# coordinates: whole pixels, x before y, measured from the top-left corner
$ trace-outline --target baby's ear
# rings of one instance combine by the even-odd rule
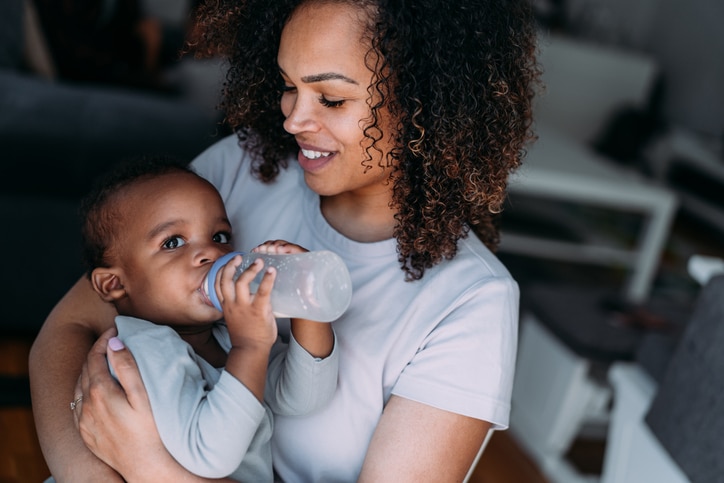
[[[116,268],[107,268],[106,267],[93,269],[91,276],[91,282],[94,289],[101,297],[105,302],[113,302],[122,298],[126,295],[126,291],[123,285],[120,275],[120,270]]]

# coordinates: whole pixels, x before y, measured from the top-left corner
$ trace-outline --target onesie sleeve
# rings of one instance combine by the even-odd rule
[[[266,413],[265,409],[251,392],[229,373],[222,371],[218,381],[206,380],[199,364],[199,359],[188,344],[179,337],[171,328],[128,317],[117,317],[116,321],[120,337],[133,354],[148,392],[154,418],[163,443],[172,456],[191,472],[204,477],[215,478],[227,476],[237,469]]]
[[[288,344],[278,341],[273,351],[267,375],[267,383],[265,389],[265,401],[274,413],[285,415],[300,415],[309,413],[324,406],[332,397],[336,390],[339,364],[336,335],[332,352],[329,356],[323,359],[314,358],[298,343],[290,333],[290,339]]]

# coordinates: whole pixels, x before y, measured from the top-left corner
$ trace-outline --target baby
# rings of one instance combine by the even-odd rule
[[[338,358],[335,348],[335,337],[330,324],[292,318],[289,344],[279,340],[269,299],[276,272],[257,259],[235,282],[232,277],[242,257],[236,256],[220,271],[214,284],[222,302],[223,314],[210,303],[200,286],[216,259],[232,250],[232,230],[221,197],[211,184],[174,159],[153,156],[127,163],[107,175],[82,202],[84,254],[92,286],[102,299],[116,305],[118,336],[134,355],[148,392],[154,418],[163,442],[175,459],[193,473],[210,478],[226,477],[246,481],[273,481],[270,441],[273,413],[289,415],[304,414],[323,406],[336,390]],[[307,250],[290,243],[277,241],[262,244],[253,250],[268,253],[299,253]],[[256,293],[252,293],[249,284],[262,269],[266,271]]]

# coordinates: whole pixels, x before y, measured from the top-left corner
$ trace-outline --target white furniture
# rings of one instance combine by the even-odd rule
[[[716,142],[679,127],[674,127],[649,147],[647,154],[653,176],[663,185],[671,186],[681,201],[682,208],[692,215],[700,219],[724,234],[724,205],[721,194],[724,189],[724,137]]]
[[[543,91],[534,99],[535,119],[538,127],[545,126],[562,131],[581,143],[590,143],[598,136],[608,120],[619,108],[626,106],[645,108],[658,70],[656,63],[650,57],[557,35],[547,36],[543,33],[539,37],[539,52],[538,59],[543,69],[542,79],[544,83]]]
[[[609,432],[601,483],[638,483],[645,482],[668,483],[686,483],[690,481],[668,454],[646,423],[644,418],[656,393],[657,385],[640,366],[634,363],[617,363],[611,369],[609,375],[616,397]]]
[[[612,395],[609,388],[589,376],[591,362],[575,353],[550,332],[533,314],[524,314],[521,325],[515,383],[513,390],[510,429],[516,440],[535,461],[545,475],[554,483],[578,483],[596,481],[580,474],[565,458],[568,449],[585,424],[594,422],[606,424],[608,417],[607,408]]]
[[[541,125],[538,130],[540,139],[530,148],[522,168],[511,177],[509,188],[514,203],[516,194],[575,203],[631,213],[638,213],[648,219],[633,248],[611,245],[615,241],[593,238],[586,245],[550,239],[542,239],[506,232],[502,234],[500,251],[561,260],[627,267],[632,271],[625,293],[631,301],[641,302],[648,296],[677,205],[676,195],[634,172],[617,165],[597,154],[590,148],[560,131]],[[594,238],[595,232],[587,236]]]
[[[609,372],[615,398],[608,436],[601,483],[690,483],[689,479],[673,458],[677,458],[683,467],[695,473],[706,467],[710,473],[691,476],[702,481],[721,481],[721,465],[715,468],[707,462],[720,459],[721,445],[721,433],[715,429],[706,434],[704,430],[716,427],[721,412],[714,400],[721,400],[721,360],[718,356],[722,337],[721,325],[724,308],[721,297],[724,285],[719,277],[724,273],[724,262],[721,258],[695,255],[690,258],[688,265],[689,274],[703,287],[691,316],[674,352],[659,386],[637,363],[615,363]],[[691,449],[683,454],[681,448]],[[672,453],[664,449],[666,443]],[[656,434],[663,435],[661,442]]]
[[[613,245],[611,240],[596,238],[590,226],[584,235],[594,236],[584,244],[565,243],[554,239],[542,239],[504,231],[501,238],[500,251],[559,260],[628,267],[632,273],[624,293],[632,301],[643,301],[648,295],[676,207],[676,198],[672,191],[659,186],[652,181],[595,153],[589,144],[603,131],[606,123],[617,110],[626,106],[645,108],[657,72],[656,65],[650,58],[561,37],[542,35],[539,43],[544,89],[536,99],[534,107],[535,130],[540,138],[529,149],[521,169],[511,177],[509,187],[513,204],[517,195],[569,202],[631,213],[639,213],[648,219],[633,248]]]
[[[464,479],[462,483],[468,483],[474,472],[494,432],[494,429],[489,429],[485,438],[481,446]]]
[[[677,204],[674,193],[594,152],[589,143],[600,133],[609,117],[621,106],[645,106],[656,71],[655,63],[646,58],[556,37],[542,39],[540,59],[544,73],[545,91],[535,106],[538,140],[529,150],[522,167],[510,180],[511,203],[515,204],[516,196],[562,202],[639,215],[645,219],[632,247],[598,234],[595,226],[586,226],[587,219],[576,220],[569,226],[584,225],[582,244],[502,230],[500,251],[564,261],[628,268],[630,275],[622,293],[630,302],[641,302],[648,297]],[[578,483],[598,480],[577,472],[564,458],[569,446],[582,429],[593,424],[605,426],[610,415],[611,388],[605,378],[591,377],[591,361],[570,349],[532,313],[522,313],[515,384],[513,390],[510,430],[553,483]],[[560,222],[564,213],[553,213],[553,221]]]

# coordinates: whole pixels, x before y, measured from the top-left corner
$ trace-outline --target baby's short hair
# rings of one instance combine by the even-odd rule
[[[114,168],[95,180],[93,186],[81,202],[80,211],[82,242],[82,259],[87,271],[86,275],[90,277],[91,272],[98,267],[109,267],[111,262],[107,259],[108,251],[117,236],[118,224],[121,219],[119,210],[115,209],[115,204],[111,202],[114,196],[122,189],[132,185],[136,182],[165,175],[171,173],[184,172],[196,175],[186,162],[172,156],[160,155],[145,155],[128,158],[118,164]]]

